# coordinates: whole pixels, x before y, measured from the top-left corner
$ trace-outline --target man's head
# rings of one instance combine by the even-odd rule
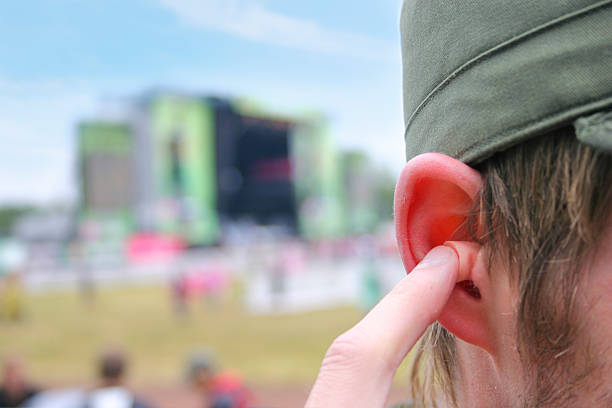
[[[547,402],[559,407],[559,398],[566,398],[589,382],[589,377],[604,378],[607,351],[604,332],[612,336],[612,327],[594,326],[612,311],[612,293],[603,293],[597,289],[612,288],[612,256],[612,156],[577,142],[570,129],[561,129],[551,134],[514,147],[480,164],[477,171],[447,156],[426,154],[413,159],[407,166],[398,184],[396,207],[396,216],[400,249],[408,269],[434,247],[445,242],[458,253],[462,268],[469,269],[470,282],[459,284],[439,319],[439,323],[425,335],[424,346],[434,359],[434,373],[450,396],[462,382],[456,346],[457,341],[477,347],[493,360],[500,382],[517,388],[512,395],[523,395],[536,400],[521,402],[539,406]],[[596,318],[594,310],[601,310],[601,315]]]
[[[427,331],[417,356],[413,387],[417,394],[427,395],[437,383],[450,401],[469,406],[574,406],[587,404],[585,397],[594,405],[612,405],[612,386],[604,382],[612,373],[612,359],[607,357],[612,337],[612,207],[612,155],[605,150],[612,146],[612,120],[579,119],[576,132],[572,124],[576,119],[612,105],[612,78],[606,66],[612,66],[612,53],[606,52],[612,42],[612,2],[569,1],[556,4],[518,1],[469,0],[465,1],[405,1],[402,17],[407,151],[410,159],[397,185],[395,206],[398,243],[407,271],[432,248],[445,243],[456,251],[469,280],[458,284],[435,325]],[[426,359],[433,364],[421,370]]]
[[[99,372],[99,376],[104,386],[116,386],[122,384],[124,377],[127,363],[125,355],[121,351],[115,350],[109,350],[102,354],[99,359],[99,364],[98,368]]]
[[[187,362],[186,375],[189,382],[196,387],[206,391],[211,387],[213,379],[217,372],[215,360],[210,352],[199,352],[191,355]]]
[[[2,369],[2,385],[8,394],[14,394],[22,392],[26,386],[26,374],[22,362],[18,359],[14,357],[9,357],[5,359]]]

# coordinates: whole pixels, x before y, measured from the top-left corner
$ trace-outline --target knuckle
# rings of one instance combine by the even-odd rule
[[[324,361],[324,365],[343,366],[354,366],[366,363],[375,353],[374,348],[370,341],[369,336],[357,327],[356,327],[339,336],[331,345],[326,354]]]

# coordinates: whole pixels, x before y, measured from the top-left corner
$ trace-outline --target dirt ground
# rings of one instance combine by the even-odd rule
[[[155,408],[203,408],[204,404],[203,399],[193,391],[182,386],[174,385],[176,386],[150,386],[138,388],[137,393],[149,402],[153,404]],[[303,407],[309,392],[309,387],[299,386],[257,386],[251,387],[256,397],[256,402],[255,406],[259,408],[299,408]],[[397,403],[406,399],[401,389],[394,389],[390,398],[389,404]]]
[[[149,386],[145,388],[140,388],[136,390],[141,397],[152,404],[157,408],[204,408],[204,399],[195,392],[182,386],[166,386],[162,387],[156,386]],[[256,398],[254,406],[264,408],[292,408],[303,407],[309,391],[306,387],[292,386],[275,387],[267,386],[257,386],[252,389]]]

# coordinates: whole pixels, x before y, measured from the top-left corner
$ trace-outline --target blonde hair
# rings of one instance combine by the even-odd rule
[[[517,315],[517,338],[523,367],[533,380],[531,394],[538,396],[533,405],[549,404],[562,398],[558,382],[564,368],[578,360],[575,344],[579,330],[574,301],[582,264],[593,251],[611,212],[609,205],[612,201],[612,156],[576,141],[573,128],[566,127],[518,145],[494,156],[476,167],[485,177],[479,200],[466,219],[466,225],[474,240],[483,245],[488,254],[490,274],[493,280],[500,269],[508,273],[518,292]],[[458,406],[453,384],[457,365],[454,336],[436,322],[425,333],[415,351],[411,375],[411,387],[415,403],[425,406],[443,395],[451,405]],[[584,361],[582,371],[573,378],[563,380],[566,387],[576,387],[589,372],[589,361]]]

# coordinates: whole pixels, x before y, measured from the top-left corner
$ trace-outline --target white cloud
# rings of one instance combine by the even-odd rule
[[[399,45],[361,34],[348,32],[324,27],[313,21],[288,16],[267,9],[257,2],[250,0],[159,0],[161,4],[173,12],[182,20],[194,26],[206,29],[216,30],[257,42],[316,52],[375,60],[397,61],[400,57]]]
[[[91,109],[94,100],[78,81],[11,81],[0,77],[0,140],[2,144],[0,151],[0,202],[34,202],[38,203],[63,202],[73,200],[75,196],[74,169],[74,127],[77,119]]]

